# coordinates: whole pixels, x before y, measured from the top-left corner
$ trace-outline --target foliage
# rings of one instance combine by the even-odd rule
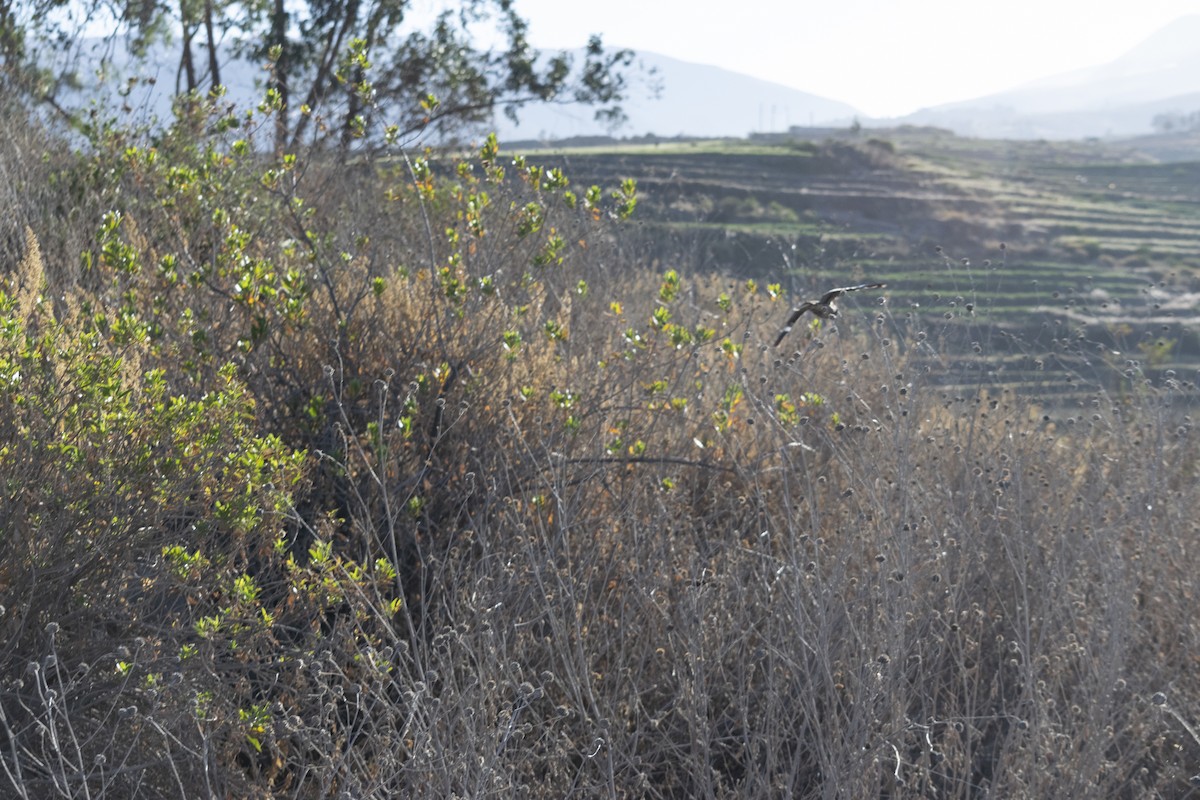
[[[175,89],[185,114],[198,99],[223,93],[223,72],[231,55],[249,60],[267,71],[265,105],[274,110],[273,150],[294,152],[303,146],[317,144],[348,150],[375,147],[436,130],[444,140],[461,129],[489,122],[499,110],[515,119],[521,107],[538,101],[595,105],[597,118],[619,123],[631,51],[605,49],[599,36],[592,36],[578,59],[567,51],[542,55],[528,44],[528,23],[508,0],[476,0],[446,5],[426,26],[418,21],[429,9],[410,0],[307,0],[301,3],[267,0],[166,3],[155,0],[126,0],[108,6],[94,1],[61,13],[62,0],[39,0],[35,13],[19,15],[7,6],[0,13],[0,48],[7,66],[0,74],[10,85],[30,88],[29,95],[86,125],[82,111],[66,107],[62,91],[72,73],[58,51],[91,46],[84,40],[98,19],[112,19],[100,66],[103,73],[117,51],[135,61],[175,49],[179,54]],[[479,41],[498,41],[497,47],[480,47]],[[27,40],[45,45],[29,48]]]
[[[1200,112],[1193,111],[1189,113],[1173,112],[1167,112],[1156,114],[1152,120],[1152,126],[1158,133],[1188,132],[1200,129]]]
[[[633,795],[650,797],[1183,795],[1199,744],[1189,731],[1197,697],[1194,556],[1197,450],[1181,381],[1134,373],[1118,399],[1098,391],[1079,407],[1043,408],[1013,393],[946,392],[928,368],[927,350],[952,328],[921,330],[886,308],[793,332],[787,352],[766,347],[787,313],[781,287],[654,264],[630,241],[637,185],[577,187],[562,169],[507,153],[490,137],[469,154],[418,153],[340,165],[317,150],[262,156],[255,137],[274,137],[272,109],[231,118],[216,103],[199,100],[173,130],[153,140],[115,126],[98,129],[93,151],[53,164],[56,188],[85,185],[106,203],[87,218],[81,273],[53,268],[31,227],[0,295],[0,662],[3,792],[18,797]]]

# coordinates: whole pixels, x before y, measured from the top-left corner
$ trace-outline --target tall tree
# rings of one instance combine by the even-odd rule
[[[283,121],[277,127],[276,147],[294,149],[307,139],[337,141],[343,148],[378,121],[403,133],[430,125],[446,127],[486,121],[499,109],[513,116],[525,104],[538,101],[577,102],[599,106],[601,115],[618,118],[626,81],[622,70],[633,60],[629,51],[606,52],[599,38],[592,38],[576,71],[568,53],[543,58],[527,42],[528,23],[516,11],[511,0],[468,0],[440,13],[426,31],[407,26],[412,0],[308,0],[288,13],[277,0],[271,25],[255,55],[274,58],[273,83],[283,107]],[[476,45],[479,28],[504,43],[499,49],[481,49]]]
[[[366,132],[388,127],[399,136],[433,126],[444,133],[462,125],[485,122],[499,111],[514,117],[522,106],[534,102],[573,102],[597,106],[597,115],[618,120],[632,52],[606,50],[596,36],[579,56],[537,53],[527,42],[528,22],[517,13],[512,0],[464,0],[452,4],[422,27],[413,20],[419,5],[413,0],[88,0],[106,5],[125,35],[119,40],[134,53],[149,53],[148,43],[167,37],[178,49],[177,91],[204,91],[220,85],[223,74],[221,59],[233,53],[270,65],[268,85],[277,114],[274,136],[276,149],[291,150],[307,144],[346,148],[375,141]],[[21,51],[27,29],[47,25],[45,16],[16,20],[10,0],[0,0],[0,56]],[[48,6],[69,6],[74,0],[32,0]],[[480,41],[500,43],[481,47]]]

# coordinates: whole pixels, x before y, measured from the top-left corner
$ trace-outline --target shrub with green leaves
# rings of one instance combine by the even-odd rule
[[[57,320],[36,288],[40,267],[35,249],[26,264],[27,289],[0,293],[0,475],[4,488],[0,501],[5,557],[0,575],[5,597],[3,671],[8,676],[22,675],[32,654],[49,652],[34,679],[6,693],[5,732],[30,753],[22,788],[43,797],[54,791],[75,796],[86,788],[130,786],[120,771],[110,776],[99,761],[133,753],[168,760],[176,744],[134,712],[156,714],[160,724],[177,726],[189,700],[187,691],[163,692],[164,683],[179,667],[181,650],[192,637],[189,620],[212,604],[226,603],[244,619],[246,637],[263,624],[256,594],[241,591],[239,603],[226,599],[250,571],[267,570],[275,540],[295,534],[290,501],[303,476],[303,454],[289,449],[275,436],[256,433],[254,404],[231,367],[223,370],[204,396],[194,399],[175,393],[164,370],[140,371],[137,351],[109,325],[81,313],[65,321]],[[182,590],[178,580],[186,573],[204,586],[193,596]],[[111,729],[107,720],[116,712],[121,724]],[[59,738],[48,748],[45,735]]]

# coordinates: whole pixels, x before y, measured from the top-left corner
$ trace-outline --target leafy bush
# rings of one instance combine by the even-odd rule
[[[17,760],[7,765],[14,789],[37,796],[77,795],[89,788],[118,794],[181,789],[190,765],[179,764],[175,782],[127,765],[172,758],[199,694],[225,695],[215,674],[189,669],[187,659],[203,635],[192,621],[208,607],[220,608],[221,627],[247,655],[268,627],[259,609],[234,602],[234,587],[251,585],[272,560],[272,537],[287,535],[291,493],[303,476],[303,454],[289,451],[276,436],[254,434],[254,404],[229,368],[195,401],[171,393],[163,370],[140,371],[136,356],[98,329],[95,318],[56,319],[38,288],[41,264],[33,235],[23,267],[24,288],[0,295],[0,399],[3,429],[0,474],[5,489],[0,501],[5,557],[0,577],[5,597],[3,671],[9,683],[2,720]],[[197,584],[189,593],[174,574],[195,576]],[[173,689],[186,674],[194,695]]]

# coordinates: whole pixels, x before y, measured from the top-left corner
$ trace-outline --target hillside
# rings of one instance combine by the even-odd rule
[[[715,66],[687,62],[650,52],[639,52],[632,76],[630,96],[621,106],[629,118],[615,130],[593,120],[591,110],[580,106],[533,105],[522,112],[519,126],[498,115],[495,121],[496,131],[503,141],[522,139],[553,139],[611,134],[627,137],[651,134],[662,136],[743,137],[753,131],[786,129],[792,125],[810,125],[851,119],[860,113],[850,105]]]
[[[1163,113],[1191,113],[1200,107],[1200,15],[1179,18],[1111,62],[1051,76],[1002,92],[921,110],[885,124],[933,125],[950,129],[960,134],[988,138],[1014,138],[1081,139],[1087,137],[1127,137],[1150,133],[1154,116]]]
[[[639,53],[628,71],[627,98],[620,104],[626,117],[616,126],[594,119],[594,108],[574,103],[534,103],[521,109],[516,124],[503,113],[497,113],[488,129],[496,131],[503,141],[551,139],[600,135],[637,136],[744,136],[755,130],[771,130],[854,118],[859,113],[850,105],[715,66],[691,63],[650,52]],[[78,61],[70,62],[81,82],[78,88],[66,90],[59,101],[67,107],[85,106],[99,96],[101,107],[122,108],[143,121],[163,123],[171,119],[171,94],[180,77],[175,50],[159,43],[144,60],[132,60],[125,51],[99,39],[87,39],[78,44]],[[243,110],[255,107],[262,99],[265,65],[237,55],[232,45],[220,48],[221,73],[226,89],[226,101]],[[584,54],[575,50],[573,57],[580,62]],[[107,60],[102,71],[100,57]]]
[[[1180,369],[1193,354],[1197,165],[1161,165],[1096,144],[1001,143],[902,129],[875,140],[675,142],[520,154],[486,138],[468,152],[270,151],[275,109],[233,115],[220,102],[196,101],[183,123],[158,132],[116,123],[66,133],[47,129],[17,101],[0,114],[0,157],[10,211],[0,221],[0,797],[110,800],[496,798],[1090,798],[1190,797],[1196,787],[1200,571],[1195,384]],[[771,346],[795,296],[864,277],[890,284],[846,298],[840,319],[798,326],[778,350]]]
[[[563,153],[560,163],[586,180],[611,180],[617,173],[637,176],[644,199],[647,258],[691,270],[726,270],[764,282],[781,281],[796,295],[863,279],[887,281],[887,307],[897,326],[922,329],[942,343],[933,361],[946,383],[1026,389],[1042,397],[1083,395],[1091,388],[1116,389],[1131,362],[1160,374],[1167,369],[1190,376],[1200,364],[1200,268],[1191,257],[1200,250],[1200,167],[1191,163],[1157,164],[1134,150],[1098,144],[1001,142],[959,138],[946,133],[900,129],[861,139],[848,136],[822,144],[674,143],[601,151],[576,150]],[[971,352],[981,342],[990,343],[983,358]]]

